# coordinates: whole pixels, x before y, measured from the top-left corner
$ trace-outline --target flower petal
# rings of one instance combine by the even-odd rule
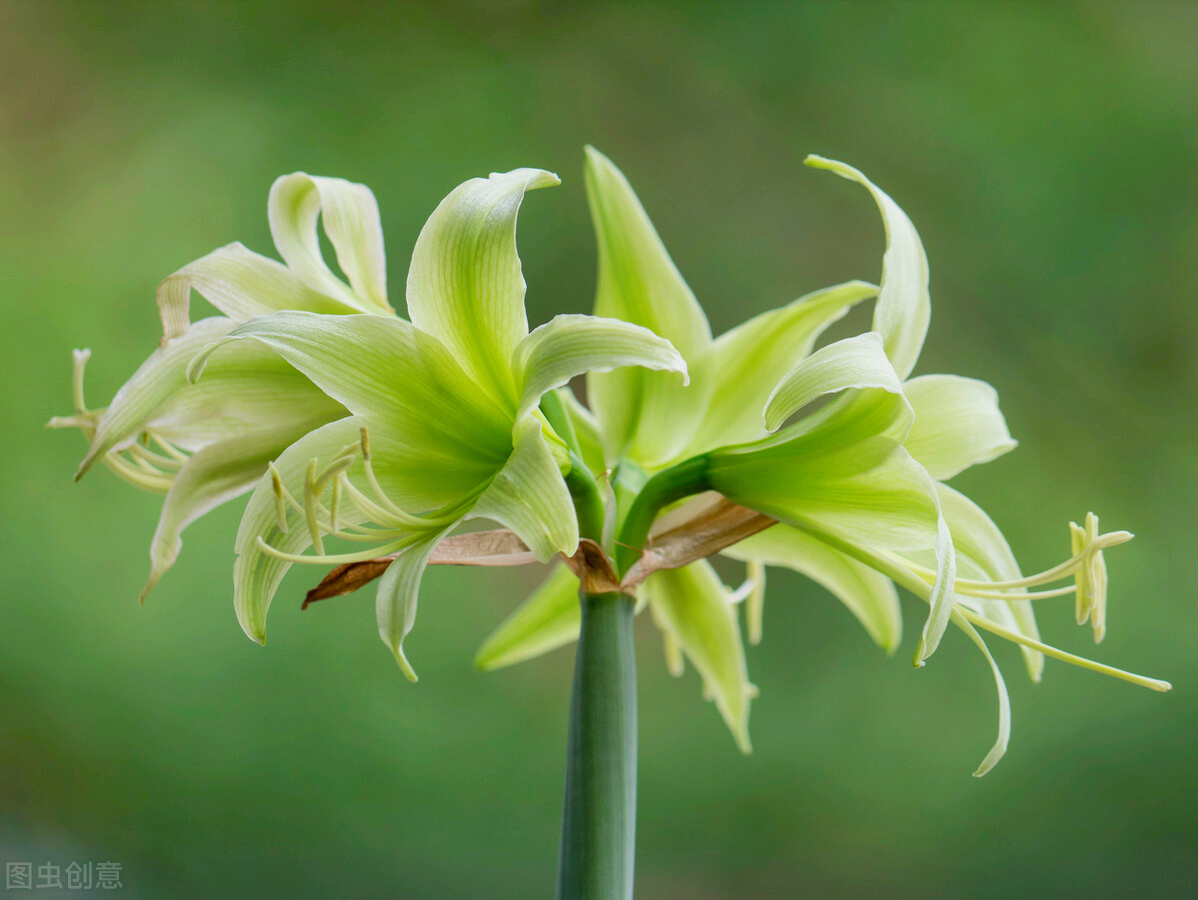
[[[225,336],[237,323],[221,316],[198,321],[182,336],[155,350],[118,392],[100,420],[88,451],[77,471],[76,479],[80,478],[97,459],[121,443],[133,437],[161,406],[186,385],[186,371],[191,359],[203,348]]]
[[[269,194],[268,209],[271,232],[277,249],[292,271],[312,289],[359,311],[382,313],[393,312],[387,301],[385,251],[377,201],[368,187],[338,178],[319,177],[298,172],[277,178]],[[329,268],[322,256],[317,229],[318,217],[323,219],[324,230],[333,247],[340,267],[350,282],[348,287]]]
[[[207,368],[203,379],[196,383],[185,383],[158,407],[145,425],[156,434],[187,451],[197,451],[210,444],[265,429],[294,432],[296,437],[316,426],[346,416],[345,408],[318,388],[304,375],[267,347],[251,341],[231,342]]]
[[[598,243],[598,281],[594,313],[643,326],[669,341],[693,367],[711,343],[710,327],[704,314],[666,250],[624,175],[603,154],[588,146],[585,171],[587,194]],[[588,399],[603,426],[609,454],[614,458],[629,454],[648,467],[668,462],[684,448],[698,422],[702,407],[682,395],[683,385],[673,376],[634,369],[588,376]]]
[[[511,367],[514,351],[528,331],[524,300],[526,286],[516,245],[516,218],[526,191],[559,184],[557,175],[538,169],[519,169],[511,172],[472,179],[459,186],[441,202],[421,231],[414,250],[407,283],[408,312],[414,325],[443,342],[475,381],[497,401],[514,413],[518,397]]]
[[[836,596],[861,623],[874,641],[888,653],[893,653],[901,639],[902,618],[897,593],[891,580],[863,563],[835,549],[812,535],[782,524],[778,524],[725,550],[725,555],[742,560],[758,560],[768,565],[781,566],[794,570],[814,580]]]
[[[403,650],[403,642],[414,626],[420,582],[430,557],[439,541],[447,535],[454,526],[432,533],[399,554],[381,577],[376,593],[376,612],[380,636],[385,644],[390,648],[406,677],[414,683],[418,679]]]
[[[353,413],[364,417],[372,429],[388,427],[400,436],[407,446],[493,474],[510,453],[511,418],[481,393],[441,343],[402,319],[368,315],[326,316],[300,312],[282,312],[248,321],[229,335],[230,340],[254,340],[267,345]],[[198,379],[208,358],[199,358],[189,376]],[[219,349],[210,358],[219,359]]]
[[[484,642],[475,659],[475,665],[482,670],[494,670],[536,657],[577,640],[581,622],[578,577],[565,565],[557,564],[548,577],[519,608],[512,613]]]
[[[237,557],[234,568],[234,606],[241,627],[252,640],[262,644],[265,639],[265,620],[272,598],[291,563],[264,553],[258,546],[258,539],[287,553],[300,553],[312,544],[308,529],[291,517],[293,521],[286,531],[279,525],[273,476],[269,471],[259,480],[242,517],[235,543]],[[289,447],[275,462],[274,466],[283,485],[294,494],[301,494],[305,473],[312,458],[326,464],[348,445],[358,440],[361,421],[355,417],[347,417],[324,426],[310,433]],[[352,510],[341,510],[340,517],[347,525],[356,522]]]
[[[969,467],[995,459],[1019,445],[1007,430],[1007,424],[998,408],[998,392],[984,381],[952,375],[922,375],[909,381],[902,387],[916,414],[906,441],[906,448],[937,481],[946,481]]]
[[[729,592],[708,561],[702,560],[682,568],[655,572],[644,584],[655,619],[664,630],[675,638],[699,673],[742,752],[751,752],[748,730],[749,705],[753,689],[748,680],[743,645],[735,608],[729,601]]]
[[[931,548],[935,556],[935,579],[929,595],[930,611],[915,655],[918,666],[935,650],[945,630],[952,607],[955,561],[950,530],[942,515],[934,481],[914,459],[883,432],[868,437],[873,428],[856,426],[857,435],[821,458],[814,455],[827,438],[818,433],[845,417],[844,412],[860,406],[869,422],[871,405],[859,398],[825,420],[823,427],[801,437],[754,452],[712,453],[707,473],[711,486],[731,500],[795,526],[872,565],[878,550],[920,550]],[[819,438],[813,447],[803,448],[804,439]],[[866,391],[864,396],[892,396],[881,391]],[[875,417],[885,426],[888,416]]]
[[[993,768],[1005,753],[1009,742],[1011,721],[1009,696],[1002,674],[983,639],[964,617],[955,611],[952,616],[952,622],[962,630],[984,655],[991,669],[995,682],[999,704],[999,719],[998,736],[996,742],[973,774],[977,777],[982,777]]]
[[[588,372],[609,372],[619,367],[632,366],[681,373],[684,385],[687,379],[687,363],[670,343],[647,329],[621,320],[581,315],[560,315],[533,331],[521,341],[514,354],[513,366],[517,382],[522,392],[517,418],[521,419],[539,404],[542,396],[549,390],[564,385],[574,376]]]
[[[930,308],[928,263],[919,235],[908,217],[898,205],[859,171],[843,163],[813,155],[807,157],[805,164],[834,172],[867,188],[873,197],[882,215],[887,238],[887,246],[883,259],[881,286],[874,315],[874,329],[882,334],[887,353],[900,377],[905,379],[914,367],[923,345],[930,318]]]
[[[533,415],[518,422],[513,431],[514,448],[509,459],[478,499],[468,517],[493,519],[518,535],[541,562],[546,562],[559,552],[569,556],[575,552],[579,541],[578,524],[572,500],[557,460],[547,445],[540,421]]]
[[[766,428],[774,432],[792,415],[819,397],[849,389],[876,388],[902,397],[903,386],[885,354],[881,336],[875,332],[870,332],[828,345],[797,364],[781,378],[766,401],[763,415]]]
[[[696,392],[707,393],[709,397],[701,426],[687,450],[687,455],[696,455],[714,447],[741,443],[765,436],[760,413],[780,379],[791,369],[810,354],[813,344],[825,328],[840,318],[855,304],[876,295],[877,288],[862,282],[850,282],[807,295],[784,307],[761,314],[719,337],[693,373]]]
[[[950,528],[959,566],[965,578],[1000,581],[1019,580],[1023,574],[1001,530],[980,507],[964,495],[945,485],[939,483],[937,490],[944,516]],[[1004,627],[1039,642],[1040,638],[1031,601],[980,600],[958,597],[975,603],[981,613]],[[1044,658],[1041,652],[1025,645],[1020,645],[1029,675],[1037,683],[1043,674]]]
[[[357,307],[313,290],[284,265],[251,251],[239,243],[233,243],[213,251],[178,270],[162,281],[157,290],[157,301],[166,341],[179,337],[188,329],[190,320],[190,296],[194,289],[222,313],[237,322],[285,309],[327,313],[358,312]]]
[[[182,467],[174,479],[165,500],[151,546],[151,571],[141,595],[143,601],[161,577],[175,562],[182,547],[181,533],[188,525],[218,506],[250,490],[262,477],[269,463],[310,428],[302,426],[297,429],[263,429],[207,446],[191,457]],[[325,423],[315,420],[310,427],[317,427]]]

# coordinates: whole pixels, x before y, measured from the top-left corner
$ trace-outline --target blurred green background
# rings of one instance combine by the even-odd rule
[[[1091,509],[1139,539],[1111,554],[1110,634],[1098,657],[1177,684],[1164,696],[1050,662],[1042,685],[1028,685],[1013,647],[995,647],[1014,696],[1014,736],[1008,757],[984,780],[969,777],[994,738],[994,693],[982,659],[954,635],[923,671],[908,664],[923,609],[910,597],[905,646],[886,659],[834,599],[796,576],[772,575],[765,644],[752,651],[754,756],[742,759],[693,676],[668,678],[653,628],[642,622],[639,898],[922,897],[1180,897],[1198,883],[1196,582],[1198,257],[1198,5],[1191,3],[389,3],[76,3],[0,1],[0,280],[4,369],[3,603],[0,607],[0,856],[6,861],[118,860],[128,897],[548,897],[554,880],[571,650],[488,676],[471,668],[474,649],[540,574],[431,571],[409,652],[423,679],[409,686],[375,636],[371,592],[299,611],[312,571],[293,572],[276,602],[266,650],[242,637],[229,603],[236,502],[189,529],[181,560],[142,609],[136,607],[159,503],[100,470],[73,486],[80,437],[41,430],[50,415],[70,412],[70,348],[90,345],[89,399],[101,405],[157,342],[154,286],[173,269],[233,239],[272,255],[264,204],[273,177],[297,169],[367,182],[380,198],[397,306],[415,234],[440,198],[464,178],[529,164],[559,171],[564,186],[529,197],[520,227],[531,321],[590,308],[595,258],[581,180],[582,144],[593,142],[626,171],[717,330],[830,282],[878,277],[883,234],[866,192],[799,164],[807,151],[845,159],[867,171],[908,210],[931,256],[935,316],[918,372],[953,371],[995,383],[1020,450],[955,481],[993,514],[1029,571],[1053,564],[1068,551],[1066,523]],[[1094,651],[1065,599],[1040,608],[1045,637],[1079,653]]]

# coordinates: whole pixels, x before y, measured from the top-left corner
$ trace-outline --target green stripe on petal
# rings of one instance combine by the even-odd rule
[[[256,340],[270,347],[324,391],[370,424],[382,423],[400,433],[409,446],[451,459],[497,469],[510,452],[511,418],[480,391],[441,343],[402,319],[368,315],[324,316],[300,312],[282,312],[248,321],[229,335],[230,340]],[[201,357],[192,368],[191,376],[198,379],[207,360]],[[220,349],[211,356],[219,360]]]
[[[459,186],[442,201],[422,229],[414,249],[407,285],[408,312],[413,323],[445,344],[469,374],[497,401],[514,413],[518,400],[517,387],[511,369],[513,354],[528,332],[524,301],[526,286],[516,245],[516,219],[526,191],[560,184],[557,175],[539,169],[520,169],[507,173],[472,179]]]
[[[534,658],[577,640],[581,622],[579,595],[579,578],[565,564],[557,564],[546,580],[486,639],[475,658],[475,665],[482,670],[494,670]]]
[[[874,316],[874,329],[883,335],[886,351],[900,377],[905,379],[913,369],[921,351],[930,320],[929,276],[927,259],[919,235],[908,217],[896,203],[858,170],[843,163],[813,155],[806,158],[806,165],[828,170],[860,184],[869,190],[881,213],[887,237],[887,247],[884,255],[880,290]]]
[[[156,435],[185,450],[194,451],[213,443],[264,429],[297,431],[301,426],[311,427],[344,417],[347,413],[342,405],[328,396],[270,348],[250,340],[230,343],[213,359],[199,382],[184,384],[156,409],[146,425]]]
[[[786,567],[802,574],[821,585],[838,598],[863,626],[874,641],[888,653],[893,653],[901,639],[902,618],[897,592],[892,581],[867,565],[835,549],[814,536],[783,524],[778,524],[725,550],[725,555],[742,560],[758,560],[768,565]]]
[[[632,366],[681,373],[683,385],[687,382],[687,363],[671,344],[648,329],[617,319],[580,315],[560,315],[530,333],[517,347],[513,361],[517,383],[522,392],[517,418],[521,419],[539,404],[541,397],[549,390],[564,385],[574,376],[588,372],[609,372],[619,367]]]
[[[1018,444],[1011,437],[999,408],[997,391],[986,382],[952,375],[925,375],[907,381],[904,390],[915,412],[915,418],[905,446],[936,480],[945,481],[971,466],[990,461],[1015,448]]]
[[[842,317],[853,305],[876,295],[877,287],[861,282],[850,282],[807,295],[782,308],[761,314],[719,337],[692,372],[696,392],[709,397],[702,423],[685,455],[696,455],[716,447],[742,443],[765,436],[761,413],[776,385],[790,369],[808,356],[815,341],[827,327]]]
[[[291,309],[334,314],[359,311],[356,307],[312,289],[284,265],[250,250],[238,242],[217,249],[178,270],[161,282],[157,290],[157,299],[165,340],[177,338],[189,329],[191,291],[197,292],[223,314],[238,322],[284,309]]]
[[[729,591],[706,559],[678,569],[655,572],[644,584],[655,619],[664,630],[675,638],[700,675],[742,752],[751,752],[748,730],[749,707],[753,689],[749,683],[743,645],[735,607],[729,600]]]
[[[642,326],[669,340],[693,367],[711,344],[710,326],[699,305],[671,259],[652,224],[623,174],[602,154],[588,146],[585,169],[587,194],[598,245],[598,280],[594,314],[619,319]],[[683,450],[698,424],[701,407],[673,376],[636,370],[619,370],[588,377],[588,400],[602,424],[608,452],[612,458],[627,455],[650,467],[669,462]]]
[[[546,562],[559,552],[571,556],[577,548],[579,540],[578,524],[573,503],[557,460],[547,444],[540,419],[529,415],[516,424],[512,434],[514,448],[509,459],[475,503],[468,518],[489,518],[505,526],[518,535],[541,562]]]
[[[451,531],[452,527],[431,533],[400,553],[381,577],[376,594],[376,612],[380,636],[385,644],[391,649],[401,669],[410,681],[417,682],[417,675],[408,661],[403,649],[403,642],[414,626],[416,616],[419,587],[430,557],[438,542]]]
[[[292,271],[313,290],[337,300],[358,311],[384,313],[393,312],[387,301],[385,251],[377,201],[368,187],[338,178],[319,177],[298,172],[277,178],[269,194],[268,209],[271,232],[277,249]],[[334,274],[323,259],[317,228],[318,219],[322,219],[325,232],[335,252],[339,266],[350,282],[349,287]]]

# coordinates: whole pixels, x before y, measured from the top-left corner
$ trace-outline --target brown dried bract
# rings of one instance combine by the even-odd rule
[[[709,556],[775,524],[772,518],[720,498],[698,504],[695,515],[652,537],[641,557],[621,580],[599,544],[589,539],[582,539],[574,555],[566,559],[566,563],[579,578],[585,593],[621,592],[633,597],[636,587],[657,570],[679,568]],[[429,561],[429,565],[514,566],[536,562],[535,557],[517,535],[505,529],[450,536],[439,543]],[[317,601],[353,592],[381,576],[396,557],[392,556],[342,565],[332,570],[305,598],[303,608]]]

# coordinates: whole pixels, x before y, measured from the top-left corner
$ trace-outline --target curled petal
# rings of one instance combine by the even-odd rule
[[[530,333],[517,347],[513,362],[517,380],[522,392],[517,418],[521,418],[537,406],[547,391],[564,385],[574,376],[588,372],[609,372],[619,367],[634,366],[683,374],[682,382],[687,384],[687,363],[670,343],[647,329],[621,320],[579,315],[560,315]]]
[[[882,334],[887,353],[900,377],[905,379],[913,369],[922,348],[930,318],[929,276],[927,259],[919,236],[909,218],[897,204],[859,171],[843,163],[812,155],[805,160],[808,165],[834,172],[867,188],[873,197],[882,215],[887,238],[887,247],[884,255],[880,290],[874,316],[874,329]]]
[[[469,515],[470,518],[489,518],[504,525],[520,537],[540,561],[546,562],[559,552],[571,556],[579,543],[578,525],[572,500],[556,458],[547,445],[540,422],[535,416],[529,416],[517,423],[513,433],[514,448],[509,459],[478,499]]]
[[[336,300],[356,311],[386,313],[393,311],[387,302],[385,252],[378,208],[374,195],[366,186],[337,178],[319,177],[298,172],[278,178],[272,186],[268,203],[271,232],[277,249],[292,271],[314,291]],[[351,283],[347,287],[329,268],[322,256],[317,228],[318,218],[323,218],[324,229],[335,252],[338,264]]]
[[[982,653],[990,667],[995,682],[999,705],[999,713],[998,736],[995,743],[973,774],[977,777],[982,777],[993,768],[1005,753],[1009,742],[1011,724],[1009,695],[1002,674],[983,639],[962,615],[954,611],[952,618],[953,624],[960,628]]]
[[[519,169],[512,172],[472,179],[459,186],[442,201],[421,231],[414,250],[407,283],[408,312],[415,326],[443,342],[482,389],[514,413],[518,398],[511,366],[514,352],[528,332],[524,301],[526,287],[516,246],[516,219],[526,191],[559,184],[556,174],[536,169]]]
[[[304,310],[323,313],[344,313],[358,311],[357,307],[313,289],[282,264],[253,252],[239,243],[233,243],[216,250],[185,266],[163,280],[157,290],[157,302],[163,326],[164,342],[181,336],[189,328],[191,291],[196,291],[226,316],[238,322],[284,309]]]
[[[451,529],[432,532],[399,554],[380,579],[376,596],[376,611],[380,636],[385,644],[390,648],[406,677],[413,682],[417,681],[417,675],[408,661],[403,649],[403,642],[414,626],[417,609],[419,586],[430,556],[438,543]]]
[[[774,388],[765,405],[763,422],[769,431],[775,431],[792,415],[817,398],[844,390],[874,388],[899,396],[903,394],[902,384],[885,354],[881,337],[874,331],[828,345],[805,359],[784,375]]]
[[[692,374],[696,392],[706,395],[706,408],[701,425],[686,453],[696,455],[716,447],[742,443],[765,436],[760,413],[780,379],[810,354],[814,342],[827,327],[839,319],[855,304],[876,295],[877,287],[861,282],[849,282],[809,294],[784,307],[763,313],[720,336],[700,359]]]

